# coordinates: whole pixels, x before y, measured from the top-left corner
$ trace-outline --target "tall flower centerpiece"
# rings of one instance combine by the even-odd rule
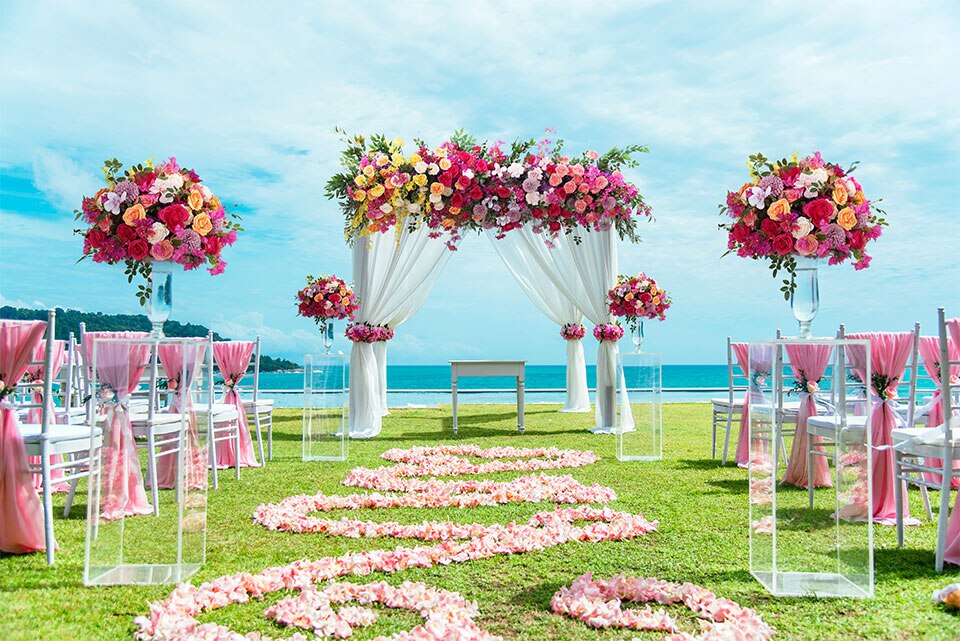
[[[107,185],[91,197],[84,197],[76,218],[86,224],[86,228],[75,230],[84,237],[83,257],[111,265],[124,262],[129,283],[139,276],[147,282],[138,286],[137,294],[140,304],[145,306],[155,335],[161,335],[164,321],[169,317],[172,306],[172,274],[175,265],[189,271],[206,264],[211,275],[222,274],[227,264],[222,258],[223,248],[234,243],[241,228],[237,216],[227,211],[220,201],[192,169],[181,168],[174,157],[155,166],[151,161],[125,169],[117,159],[106,160],[103,169]]]
[[[339,201],[345,217],[345,235],[350,243],[360,236],[383,233],[397,226],[427,226],[435,237],[446,237],[449,249],[454,250],[465,231],[494,230],[499,236],[528,224],[535,232],[554,236],[584,228],[600,230],[616,228],[621,237],[637,241],[636,219],[650,217],[650,209],[643,201],[636,186],[627,181],[619,169],[638,165],[632,155],[648,151],[643,145],[632,145],[613,149],[602,155],[592,150],[575,157],[561,152],[563,141],[518,141],[507,147],[504,142],[482,143],[460,131],[435,148],[417,139],[414,153],[404,153],[402,139],[387,140],[383,135],[344,137],[346,147],[340,160],[345,171],[332,177],[325,188],[328,197]]]
[[[774,276],[782,269],[790,275],[781,288],[799,323],[799,337],[810,337],[810,326],[819,308],[818,264],[825,259],[830,265],[852,260],[856,270],[868,268],[871,258],[866,252],[867,243],[879,237],[886,222],[881,216],[883,211],[873,206],[852,174],[857,163],[846,169],[824,160],[818,151],[802,159],[795,155],[788,159],[771,161],[759,153],[749,157],[750,180],[736,191],[730,191],[720,212],[733,220],[720,225],[728,234],[728,252],[742,257],[768,260]]]
[[[643,319],[665,319],[665,312],[670,306],[672,301],[667,294],[655,281],[644,273],[634,276],[618,275],[616,286],[608,292],[609,311],[615,316],[625,318],[632,335],[635,351],[639,352],[643,337]]]
[[[329,353],[333,342],[333,320],[353,319],[355,311],[359,308],[359,303],[352,289],[341,279],[334,275],[317,277],[307,276],[307,286],[296,293],[296,301],[299,316],[313,319],[320,328],[326,352]]]

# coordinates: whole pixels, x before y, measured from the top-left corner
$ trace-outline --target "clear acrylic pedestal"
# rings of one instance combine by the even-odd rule
[[[183,582],[205,563],[208,454],[206,425],[198,426],[190,408],[199,405],[202,384],[203,354],[210,344],[202,340],[155,338],[88,338],[86,366],[92,383],[95,427],[103,432],[103,447],[93,455],[88,487],[87,524],[83,581],[88,586],[127,584],[166,584]],[[133,437],[144,438],[152,431],[156,461],[152,464],[146,450],[138,450]],[[176,363],[175,371],[163,371],[157,350],[176,351],[179,355],[166,361]],[[155,464],[160,481],[154,504],[149,478]]]
[[[621,461],[650,461],[662,459],[662,359],[659,353],[632,352],[618,354],[618,380],[620,403],[615,412],[616,457]]]
[[[347,435],[348,431],[345,388],[346,372],[346,362],[344,354],[305,354],[304,359],[303,453],[302,461],[345,461],[347,457]]]
[[[848,393],[848,376],[869,377],[869,344],[865,341],[818,338],[805,339],[787,338],[749,343],[749,371],[748,383],[750,458],[749,466],[750,572],[773,596],[840,597],[868,598],[874,595],[874,579],[870,444],[870,404]],[[810,490],[782,482],[798,418],[797,399],[802,403],[814,398],[818,415],[806,422],[809,438],[804,438],[800,454],[829,470],[830,486]],[[829,358],[823,376],[808,387],[803,364],[810,365],[810,350],[820,350],[821,359]],[[790,363],[791,354],[803,363]],[[807,467],[808,484],[813,472]],[[859,349],[859,358],[851,358]]]

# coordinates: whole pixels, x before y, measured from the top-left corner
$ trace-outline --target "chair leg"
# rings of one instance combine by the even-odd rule
[[[218,474],[216,456],[216,432],[215,428],[211,426],[209,429],[210,434],[208,451],[209,451],[210,466],[212,471],[213,481],[213,488],[218,490]]]
[[[927,487],[923,486],[920,486],[921,492],[922,501],[924,505],[927,520],[932,521],[933,519],[931,505],[930,501]]]
[[[947,530],[950,507],[950,493],[952,475],[947,467],[943,470],[940,503],[940,508],[938,516],[938,524],[935,565],[936,572],[942,572],[944,563]]]
[[[807,483],[809,507],[812,509],[814,505],[814,498],[815,482],[813,470],[814,460],[814,443],[812,434],[808,431],[806,435],[807,474]]]
[[[50,471],[49,466],[49,455],[47,452],[47,448],[44,444],[41,449],[42,496],[44,520],[46,558],[48,565],[53,565],[54,561],[55,544],[53,526],[53,518]]]
[[[896,518],[896,526],[898,547],[903,547],[904,537],[903,526],[903,490],[904,483],[901,478],[901,453],[895,450],[894,453],[894,470]]]
[[[272,461],[273,457],[272,452],[272,408],[270,412],[267,416],[267,444],[268,460]]]
[[[238,418],[235,428],[235,477],[238,481],[240,478],[240,446],[241,442],[240,427],[240,422]]]
[[[76,477],[70,483],[70,488],[67,494],[65,502],[65,506],[63,511],[63,515],[65,518],[69,516],[80,478]]]
[[[150,485],[154,516],[159,516],[159,496],[156,459],[155,437],[152,428],[148,428],[147,434],[148,452],[148,476]]]
[[[715,405],[712,412],[712,437],[711,458],[714,459],[716,458],[717,432],[717,410]]]
[[[265,467],[266,462],[264,456],[264,450],[261,432],[261,422],[260,415],[255,406],[253,412],[256,429],[259,457],[259,462],[261,467]]]
[[[722,460],[721,465],[725,466],[727,462],[731,428],[732,418],[732,410],[728,410],[727,414]]]

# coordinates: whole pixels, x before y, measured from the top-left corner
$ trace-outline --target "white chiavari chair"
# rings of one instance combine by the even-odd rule
[[[274,400],[262,398],[260,394],[261,339],[258,335],[255,342],[254,359],[253,388],[252,398],[243,399],[245,413],[254,419],[254,423],[256,427],[260,464],[265,465],[266,460],[272,460],[272,435]],[[267,435],[267,456],[265,460],[261,431],[262,427],[266,427]],[[714,429],[714,442],[716,438],[716,423]]]
[[[727,396],[711,399],[712,405],[712,458],[716,459],[717,439],[717,429],[722,423],[725,427],[723,454],[723,463],[725,464],[728,452],[730,432],[734,419],[739,419],[743,411],[744,403],[743,397],[747,389],[747,378],[733,358],[733,354],[731,336],[726,338],[727,364]]]

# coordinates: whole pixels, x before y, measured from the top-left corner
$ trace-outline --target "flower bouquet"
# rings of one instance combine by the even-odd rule
[[[325,348],[329,351],[333,338],[333,328],[332,321],[336,319],[353,319],[355,313],[359,306],[359,302],[354,293],[343,280],[334,275],[317,277],[307,276],[307,286],[296,293],[296,302],[299,316],[313,319],[320,328],[324,341]]]
[[[557,234],[583,228],[602,230],[615,227],[621,236],[636,241],[636,217],[651,215],[635,185],[626,181],[619,167],[637,165],[631,155],[648,150],[639,144],[612,150],[603,155],[591,150],[575,158],[561,153],[562,141],[543,140],[538,146],[533,140],[514,142],[507,150],[501,141],[489,146],[462,132],[458,132],[434,149],[417,139],[414,153],[406,155],[401,138],[388,141],[384,135],[344,137],[347,146],[340,160],[346,171],[331,177],[326,186],[327,197],[338,200],[345,215],[345,234],[350,243],[358,236],[383,233],[400,224],[413,228],[426,224],[435,238],[446,234],[448,247],[454,251],[464,231],[494,230],[500,235],[529,223],[536,233]]]
[[[609,310],[614,316],[625,317],[628,325],[632,331],[636,331],[637,323],[643,319],[655,319],[664,320],[666,311],[670,306],[672,301],[663,289],[659,288],[655,280],[642,273],[635,276],[620,275],[617,279],[617,285],[608,292]]]
[[[735,191],[728,192],[725,205],[721,205],[721,212],[734,220],[719,226],[728,232],[728,253],[735,252],[738,256],[756,259],[768,259],[774,276],[782,269],[791,275],[789,280],[784,280],[781,290],[788,301],[796,286],[797,258],[827,259],[832,266],[852,258],[856,270],[868,268],[871,258],[865,250],[868,243],[880,236],[886,221],[877,215],[885,212],[871,205],[856,178],[851,175],[857,163],[846,169],[823,160],[819,151],[802,159],[795,156],[772,162],[759,153],[749,158],[751,180]]]
[[[561,337],[565,340],[578,340],[583,338],[586,333],[585,328],[582,324],[576,323],[571,324],[564,324],[561,329],[560,332]]]
[[[360,342],[370,343],[379,342],[384,342],[394,337],[394,330],[385,325],[376,325],[365,322],[349,324],[344,334],[348,339],[355,343]]]
[[[221,258],[223,248],[234,243],[241,228],[236,215],[228,213],[220,201],[193,170],[180,167],[173,157],[155,166],[149,161],[122,171],[123,165],[116,159],[107,160],[103,169],[107,185],[91,197],[84,197],[76,218],[86,223],[87,228],[75,230],[84,237],[83,258],[91,257],[93,261],[114,264],[124,262],[126,266],[125,274],[131,283],[138,274],[148,282],[138,286],[137,296],[142,306],[146,305],[152,294],[152,274],[155,263],[168,262],[182,266],[184,270],[191,270],[206,264],[211,275],[222,274],[227,263]]]
[[[613,324],[603,324],[595,326],[593,332],[594,338],[600,342],[616,342],[620,340],[625,332],[618,322]]]

